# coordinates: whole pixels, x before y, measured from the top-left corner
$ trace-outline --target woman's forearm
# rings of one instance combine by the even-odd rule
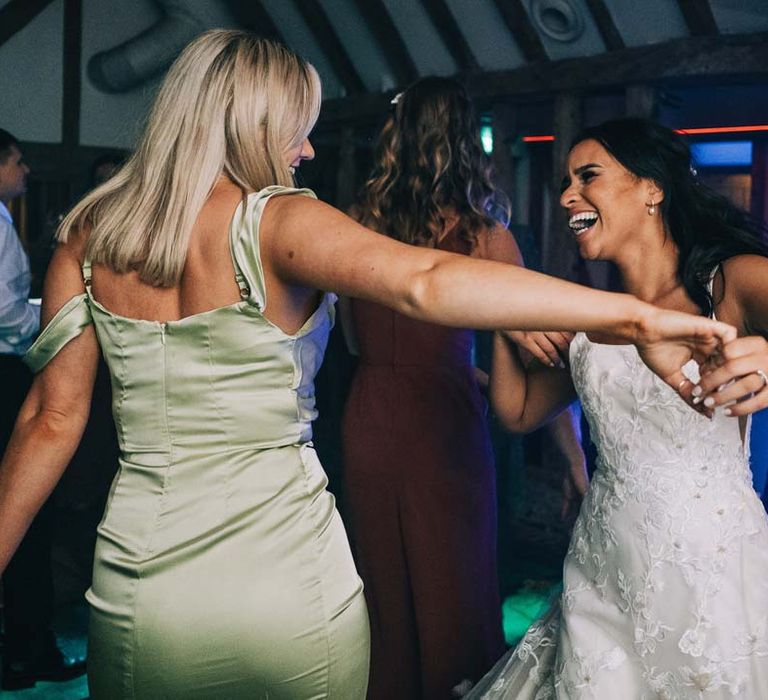
[[[518,356],[516,347],[500,333],[495,333],[490,388],[490,399],[494,410],[502,425],[511,432],[520,433],[530,432],[544,424],[564,408],[573,400],[575,393],[568,370],[538,366],[524,367]]]
[[[415,286],[410,314],[444,324],[489,329],[509,328],[519,330],[593,331],[607,333],[626,342],[634,341],[640,327],[654,308],[629,295],[598,291],[518,267],[490,261],[467,260],[461,256],[446,256],[440,258],[430,269],[423,271]]]
[[[527,375],[514,346],[498,331],[493,338],[493,349],[489,387],[489,399],[494,412],[502,425],[508,430],[515,432],[524,410],[527,388]]]
[[[4,570],[36,514],[51,494],[66,468],[80,441],[87,417],[77,417],[57,415],[45,410],[27,411],[23,408],[16,425],[13,436],[0,463],[0,572]]]
[[[263,264],[286,284],[329,290],[391,306],[404,314],[443,325],[484,329],[582,330],[608,332],[627,342],[634,340],[644,317],[653,308],[630,296],[597,291],[530,271],[514,265],[405,244],[366,229],[331,207],[305,197],[281,197],[270,201],[264,212],[260,228]]]

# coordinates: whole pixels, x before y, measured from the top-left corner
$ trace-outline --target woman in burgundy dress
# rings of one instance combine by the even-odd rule
[[[344,489],[352,540],[368,603],[372,638],[370,700],[444,700],[462,679],[479,679],[504,647],[496,564],[496,507],[494,462],[485,417],[485,404],[472,362],[473,331],[416,321],[375,303],[355,299],[350,302],[351,329],[361,358],[343,418]],[[447,78],[421,79],[396,98],[394,109],[381,134],[375,165],[358,214],[363,223],[385,235],[416,245],[437,248],[465,255],[516,263],[521,261],[512,235],[488,212],[500,210],[469,98],[461,85]]]

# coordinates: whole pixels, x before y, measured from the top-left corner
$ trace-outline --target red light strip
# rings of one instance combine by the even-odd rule
[[[676,130],[677,133],[686,134],[706,134],[727,133],[750,132],[759,132],[768,131],[768,125],[752,125],[750,126],[716,127],[700,128],[680,129]]]
[[[761,132],[768,132],[768,125],[747,125],[743,126],[715,127],[680,129],[674,130],[678,133],[690,135],[730,133]],[[550,142],[556,140],[553,135],[534,135],[530,136],[524,136],[522,140],[527,143],[546,142]]]

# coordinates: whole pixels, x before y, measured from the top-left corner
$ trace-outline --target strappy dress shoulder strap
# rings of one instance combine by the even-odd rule
[[[753,419],[753,415],[749,414],[746,418],[742,418],[743,422],[743,429],[742,438],[744,451],[747,461],[750,457],[750,437]],[[716,316],[714,305],[714,279],[721,270],[722,262],[715,265],[710,273],[707,287],[709,292],[713,299],[713,308],[710,317],[713,320],[718,320]]]
[[[82,266],[82,273],[83,281],[87,291],[89,296],[91,292],[91,286],[92,264],[90,256],[86,253]]]
[[[259,247],[259,228],[265,206],[271,197],[296,194],[316,198],[315,194],[309,189],[291,188],[277,185],[265,188],[249,195],[244,203],[238,209],[233,220],[230,235],[230,242],[237,282],[243,299],[248,301],[263,312],[267,304],[264,276]]]
[[[70,341],[81,334],[85,328],[93,322],[89,304],[89,299],[91,280],[91,262],[87,257],[82,266],[83,278],[86,288],[86,292],[73,297],[66,302],[46,326],[22,359],[35,374],[43,369],[58,352]]]
[[[710,295],[713,299],[713,305],[712,312],[710,316],[711,320],[717,320],[715,313],[714,304],[714,281],[717,274],[721,270],[721,266],[718,262],[718,264],[714,266],[710,273],[707,288]]]

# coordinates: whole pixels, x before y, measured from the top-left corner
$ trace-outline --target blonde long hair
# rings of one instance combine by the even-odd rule
[[[269,185],[294,185],[284,153],[304,140],[318,117],[321,99],[320,79],[314,67],[286,47],[244,31],[209,30],[191,42],[169,69],[149,117],[146,129],[134,154],[114,177],[81,200],[59,225],[58,239],[65,242],[72,231],[91,229],[86,252],[94,262],[102,263],[119,272],[137,270],[142,280],[158,287],[178,284],[184,265],[193,224],[220,175],[225,174],[246,192],[257,191]]]
[[[354,213],[362,222],[381,233],[411,244],[435,246],[445,230],[447,214],[458,214],[457,235],[472,248],[477,244],[478,232],[500,221],[506,225],[509,220],[508,199],[492,184],[490,163],[481,146],[479,130],[470,98],[461,84],[450,78],[428,77],[415,82],[396,98],[396,104],[381,133],[374,158],[374,169],[364,187],[360,205]]]

